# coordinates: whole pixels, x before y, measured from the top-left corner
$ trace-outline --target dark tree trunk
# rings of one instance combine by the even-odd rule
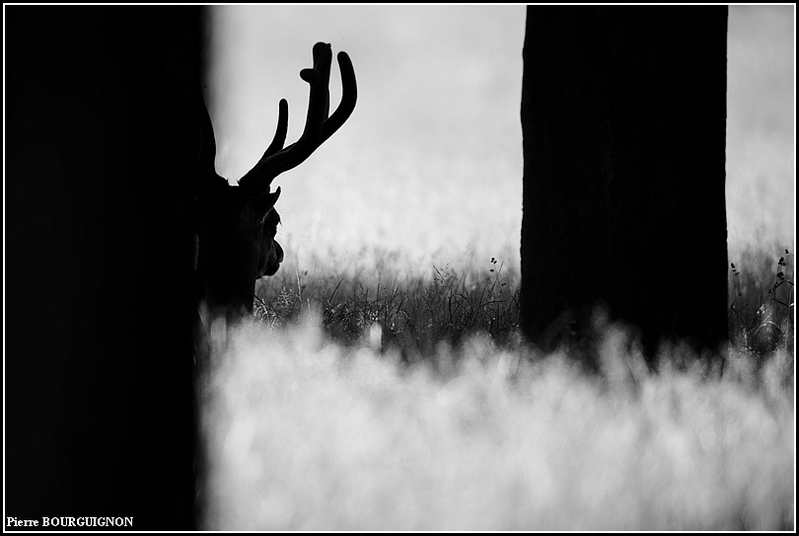
[[[618,7],[528,7],[525,45],[522,114],[524,141],[524,212],[522,234],[522,326],[527,337],[544,345],[555,342],[559,324],[586,318],[596,304],[606,304],[612,316],[638,326],[650,355],[662,338],[690,339],[696,347],[715,347],[727,337],[727,272],[725,178],[727,8],[723,6],[697,7]]]
[[[190,286],[193,238],[190,216],[191,187],[198,148],[197,96],[201,73],[201,9],[181,7],[48,7],[8,6],[6,13],[6,220],[7,254],[5,514],[20,519],[40,520],[44,516],[133,516],[135,530],[190,529],[195,526],[195,458],[196,416],[193,386],[192,291]]]

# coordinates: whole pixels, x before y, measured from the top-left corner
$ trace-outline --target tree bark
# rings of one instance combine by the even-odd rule
[[[193,234],[190,215],[191,189],[199,144],[196,105],[201,79],[201,10],[183,7],[9,6],[6,10],[7,303],[6,376],[6,515],[39,521],[46,516],[132,516],[135,530],[178,530],[195,528],[195,482],[196,414],[193,381],[192,295],[191,282]]]
[[[524,152],[524,203],[523,207],[521,321],[525,336],[545,347],[555,343],[564,324],[583,325],[596,305],[604,305],[613,317],[637,326],[650,356],[662,339],[686,339],[698,348],[716,348],[727,336],[727,272],[725,178],[727,8],[723,6],[691,7],[532,7],[528,7],[524,57],[522,116]]]

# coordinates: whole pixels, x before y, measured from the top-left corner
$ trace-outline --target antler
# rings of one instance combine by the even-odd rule
[[[278,124],[274,138],[259,161],[239,182],[239,186],[252,195],[257,196],[268,193],[272,180],[280,174],[297,166],[307,159],[315,150],[339,129],[350,116],[355,106],[357,98],[357,89],[354,71],[350,58],[344,51],[337,54],[342,80],[342,100],[332,116],[328,117],[329,109],[329,81],[332,53],[330,44],[318,42],[313,46],[314,67],[310,69],[303,69],[300,73],[301,78],[310,84],[309,107],[304,131],[298,141],[284,148],[288,119],[288,102],[282,98],[279,104]]]
[[[201,94],[198,92],[199,101],[198,105],[200,109],[199,113],[201,142],[197,162],[199,173],[199,184],[202,191],[207,191],[228,185],[227,180],[217,174],[215,167],[216,148],[214,131],[210,116]]]

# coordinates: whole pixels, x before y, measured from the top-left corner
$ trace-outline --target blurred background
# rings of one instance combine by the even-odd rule
[[[316,41],[331,42],[334,53],[345,50],[353,61],[358,82],[358,103],[351,119],[301,166],[278,177],[273,185],[283,186],[278,208],[283,221],[278,238],[287,252],[286,269],[312,269],[328,262],[341,264],[377,254],[410,271],[432,272],[432,266],[483,264],[493,256],[518,269],[522,194],[522,139],[519,121],[525,6],[349,6],[222,6],[213,8],[211,68],[206,91],[218,143],[217,170],[231,182],[239,180],[258,160],[274,134],[279,98],[289,99],[289,144],[301,135],[307,110],[308,85],[299,78],[300,69],[312,66],[311,48]],[[728,72],[727,196],[730,259],[752,244],[793,247],[795,219],[794,100],[794,6],[730,6]],[[335,59],[331,77],[331,108],[340,100],[340,79]]]

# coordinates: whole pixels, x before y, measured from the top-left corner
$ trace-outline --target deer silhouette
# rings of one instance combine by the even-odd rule
[[[199,182],[195,204],[197,248],[195,258],[198,296],[214,314],[224,314],[229,318],[252,313],[256,279],[276,274],[283,259],[283,250],[275,238],[280,217],[274,207],[280,195],[279,186],[273,193],[270,189],[271,183],[278,175],[299,165],[342,126],[354,109],[357,97],[356,79],[350,57],[344,51],[337,54],[342,80],[342,99],[334,113],[329,116],[329,81],[332,58],[331,45],[319,42],[313,46],[313,68],[301,70],[300,77],[310,85],[309,106],[304,130],[298,141],[284,148],[288,119],[288,102],[284,99],[280,100],[277,127],[272,141],[257,164],[233,186],[216,172],[214,164],[216,149],[213,127],[205,104],[200,97],[200,119],[201,147],[198,159]]]

